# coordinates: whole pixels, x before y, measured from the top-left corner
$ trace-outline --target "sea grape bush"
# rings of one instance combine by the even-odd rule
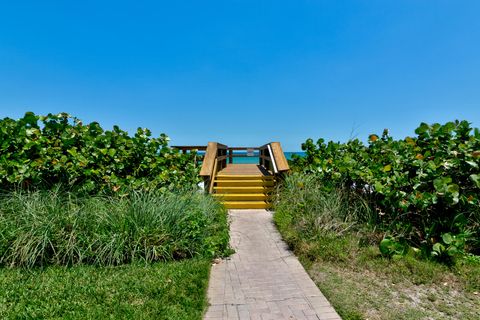
[[[195,164],[195,154],[182,154],[168,146],[168,137],[162,133],[157,139],[153,137],[148,129],[138,128],[136,133],[132,136],[115,125],[112,130],[105,130],[96,122],[85,124],[79,119],[64,113],[41,116],[28,111],[24,117],[18,120],[7,118],[0,120],[0,187],[3,191],[19,188],[34,188],[47,189],[54,185],[60,184],[69,188],[88,193],[96,193],[100,192],[117,193],[125,189],[134,190],[171,189],[194,185],[198,182],[198,169]]]
[[[315,145],[311,138],[301,145],[306,157],[294,157],[292,164],[294,169],[310,174],[315,174],[326,188],[342,187],[362,194],[376,210],[377,224],[383,225],[400,241],[406,238],[411,245],[421,248],[426,255],[435,256],[448,251],[438,248],[447,248],[452,244],[444,242],[444,238],[464,239],[468,234],[468,249],[479,254],[480,246],[480,132],[478,128],[474,128],[466,121],[457,121],[444,124],[430,124],[423,123],[417,128],[415,137],[408,137],[402,140],[394,140],[386,129],[381,136],[370,134],[367,146],[357,139],[343,143],[327,142],[320,138]],[[452,254],[459,251],[451,249]]]

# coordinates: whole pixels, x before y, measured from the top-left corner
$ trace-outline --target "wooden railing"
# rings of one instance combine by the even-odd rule
[[[209,142],[206,148],[206,151],[201,169],[200,174],[203,178],[205,183],[205,189],[212,193],[214,184],[213,182],[217,172],[222,169],[226,167],[227,163],[227,146],[216,142]]]
[[[199,151],[205,151],[207,147],[208,146],[173,146],[171,147],[179,150],[184,154],[186,154],[189,150],[190,152],[194,151],[196,152]],[[204,155],[202,154],[198,154],[197,152],[195,159],[197,164],[201,163],[203,161]]]
[[[276,175],[289,170],[288,162],[284,154],[279,142],[272,142],[259,147],[260,153],[260,165],[264,166],[267,169],[271,171]]]
[[[233,158],[248,157],[256,157],[258,156],[259,148],[257,147],[228,147],[228,159],[230,164],[234,163],[233,162]],[[246,152],[242,154],[240,153],[235,154],[234,151],[242,151]],[[254,154],[257,153],[257,155]]]
[[[210,193],[213,191],[214,181],[217,172],[221,170],[227,166],[227,162],[233,164],[233,158],[240,157],[259,157],[259,165],[270,171],[275,175],[278,175],[289,170],[289,166],[279,142],[272,142],[259,147],[229,147],[223,144],[216,142],[209,142],[207,146],[173,146],[185,153],[192,150],[205,151],[203,158],[199,157],[202,162],[200,174],[204,180],[206,190]],[[234,153],[234,151],[245,151],[245,153]]]
[[[171,147],[180,150],[184,153],[187,153],[185,152],[195,150],[200,151],[205,151],[207,147],[208,146],[173,146]]]

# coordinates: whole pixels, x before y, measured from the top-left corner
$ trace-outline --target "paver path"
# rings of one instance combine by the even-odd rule
[[[231,224],[230,228],[231,244],[236,251],[230,258],[212,266],[208,295],[210,305],[204,319],[275,319],[341,319],[310,278],[298,260],[288,249],[272,222],[272,213],[265,210],[230,210]]]

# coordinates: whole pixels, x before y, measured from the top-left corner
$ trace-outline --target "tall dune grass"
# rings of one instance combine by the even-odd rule
[[[211,257],[224,254],[228,248],[228,230],[226,213],[222,206],[209,196],[193,192],[166,193],[140,192],[133,192],[123,197],[87,196],[78,196],[74,193],[55,190],[30,192],[20,191],[0,195],[0,265],[30,267],[54,264],[59,265],[91,264],[100,265],[115,265],[137,261],[147,262],[173,260],[198,256]]]
[[[307,175],[299,173],[295,173],[287,176],[280,187],[275,206],[276,213],[275,217],[277,224],[288,226],[288,228],[297,228],[299,232],[308,236],[314,236],[327,233],[341,235],[353,227],[365,222],[373,222],[375,216],[365,200],[359,196],[348,190],[334,189],[327,191],[319,180],[315,175]]]

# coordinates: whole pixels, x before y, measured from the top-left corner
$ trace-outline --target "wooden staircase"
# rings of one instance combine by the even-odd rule
[[[262,146],[253,148],[241,147],[231,147],[215,142],[209,142],[206,147],[201,147],[201,150],[205,150],[205,155],[203,158],[200,174],[203,178],[205,183],[205,190],[221,201],[227,209],[266,209],[271,207],[272,196],[276,183],[283,173],[289,170],[288,164],[279,142],[272,142]],[[233,157],[243,157],[246,155],[236,154],[233,151],[245,151],[249,153],[257,152],[258,164],[233,164]],[[180,147],[183,151],[190,150],[195,147]]]
[[[214,181],[213,196],[217,197],[225,206],[228,209],[266,209],[271,207],[271,196],[272,196],[275,184],[275,179],[273,175],[258,175],[218,174],[217,175]]]

